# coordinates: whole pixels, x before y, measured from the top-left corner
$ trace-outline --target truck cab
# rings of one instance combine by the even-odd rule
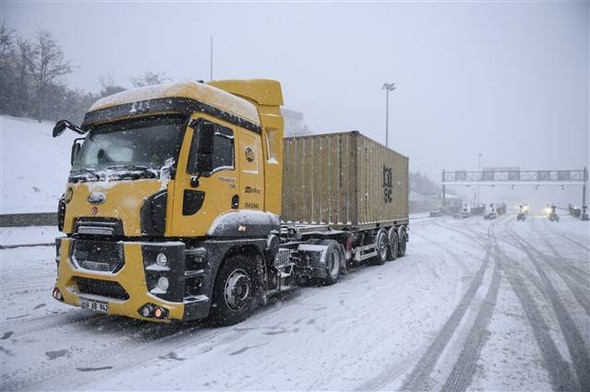
[[[58,277],[53,292],[55,298],[66,303],[107,313],[156,321],[187,320],[208,317],[211,310],[220,318],[230,318],[230,322],[240,320],[242,302],[253,297],[253,291],[263,290],[252,270],[261,269],[270,238],[280,231],[283,120],[279,109],[283,102],[280,83],[270,80],[231,80],[206,83],[190,82],[152,86],[120,93],[100,100],[91,106],[80,127],[65,121],[59,122],[54,130],[55,137],[68,128],[82,135],[74,144],[72,150],[72,167],[64,194],[59,202],[58,215],[59,228],[66,236],[56,240]],[[240,268],[224,271],[221,262],[229,259]],[[225,287],[216,293],[216,280],[225,272]],[[245,263],[244,257],[258,261]]]

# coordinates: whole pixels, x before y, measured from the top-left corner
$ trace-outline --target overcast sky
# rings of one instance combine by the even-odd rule
[[[2,21],[25,37],[32,37],[39,28],[45,28],[62,44],[66,57],[77,66],[68,80],[69,86],[99,92],[99,75],[112,72],[117,83],[130,88],[129,78],[147,71],[162,72],[174,80],[209,79],[209,40],[214,35],[214,79],[237,78],[273,78],[282,82],[286,107],[303,112],[307,125],[316,133],[355,129],[383,143],[385,139],[385,92],[381,90],[383,82],[395,83],[397,88],[390,96],[390,146],[409,157],[412,171],[424,171],[439,180],[442,168],[476,170],[478,152],[482,152],[481,166],[517,166],[526,169],[578,169],[589,163],[589,2],[499,3],[259,3],[35,2],[2,1]]]

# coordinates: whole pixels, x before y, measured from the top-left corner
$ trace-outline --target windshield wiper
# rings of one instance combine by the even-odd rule
[[[145,166],[141,166],[130,164],[120,165],[110,166],[106,168],[109,170],[128,172],[139,172],[147,178],[157,178],[157,174],[149,168]]]
[[[89,169],[82,168],[77,170],[73,173],[71,173],[75,176],[83,174],[90,174],[98,181],[100,180],[100,176],[94,171]]]

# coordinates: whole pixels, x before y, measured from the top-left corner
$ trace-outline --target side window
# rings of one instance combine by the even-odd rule
[[[266,133],[267,161],[270,163],[278,163],[278,156],[280,148],[283,142],[282,138],[282,134],[276,129],[271,128],[267,128]]]
[[[224,169],[234,170],[234,141],[233,130],[216,124],[215,129],[215,133],[213,147],[213,155],[212,160],[213,171]]]
[[[192,143],[187,170],[188,173],[195,174],[198,166],[202,166],[198,162],[211,162],[211,173],[221,170],[233,170],[235,165],[234,148],[234,134],[232,129],[202,119],[190,126],[195,130]],[[213,138],[208,137],[204,133],[205,138],[198,137],[205,127],[207,124],[209,133],[212,125],[213,127]],[[207,143],[205,144],[199,148],[199,143]],[[209,166],[208,163],[205,167]]]

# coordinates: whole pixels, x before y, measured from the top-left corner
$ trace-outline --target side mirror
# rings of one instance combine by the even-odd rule
[[[204,121],[198,123],[198,126],[196,130],[196,147],[191,155],[191,163],[190,168],[192,173],[210,173],[213,169],[213,144],[215,133],[215,125],[212,123]]]
[[[54,138],[62,134],[65,130],[67,121],[65,120],[59,120],[61,121],[57,122],[53,129],[53,130],[52,134]]]
[[[67,128],[77,133],[82,135],[82,134],[86,133],[86,131],[66,120],[61,120],[56,123],[56,124],[53,129],[53,130],[52,134],[54,138],[62,134],[65,130]]]
[[[81,148],[82,143],[84,139],[75,139],[72,145],[71,152],[71,165],[73,166],[75,159],[77,155]]]

